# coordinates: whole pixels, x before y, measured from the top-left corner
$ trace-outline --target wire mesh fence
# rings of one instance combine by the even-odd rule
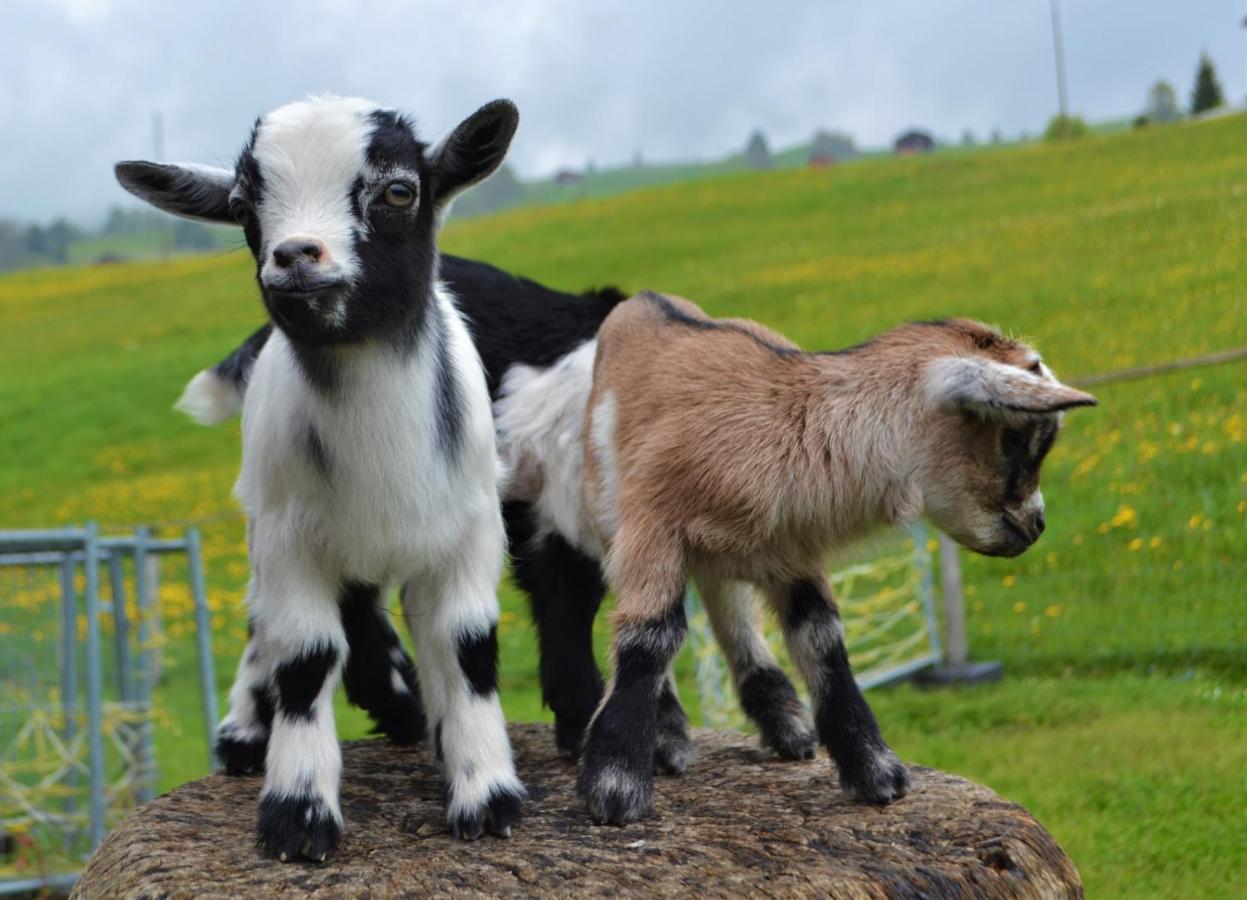
[[[828,576],[842,616],[846,642],[857,681],[863,689],[892,683],[939,664],[942,657],[934,574],[929,531],[919,523],[903,536],[870,545],[839,561]],[[694,589],[689,591],[687,601],[690,639],[703,721],[712,727],[746,728],[746,720],[733,696],[731,676],[714,639],[706,613]],[[781,664],[790,669],[779,627],[767,617],[766,637]]]
[[[0,858],[0,894],[65,885],[111,826],[130,809],[154,795],[157,782],[153,689],[158,673],[161,641],[158,558],[163,554],[185,553],[194,591],[201,601],[203,590],[197,531],[180,540],[154,540],[144,529],[129,537],[100,537],[94,525],[79,529],[0,533],[0,832],[4,851]],[[214,718],[215,693],[204,691],[205,710]],[[206,657],[206,684],[212,685],[211,656]]]

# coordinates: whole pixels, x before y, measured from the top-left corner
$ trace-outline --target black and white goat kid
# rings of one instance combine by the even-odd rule
[[[503,564],[505,538],[496,485],[498,472],[489,394],[477,352],[450,294],[439,279],[435,235],[440,215],[455,193],[487,176],[501,163],[517,124],[517,111],[507,100],[484,105],[433,149],[419,142],[406,118],[361,99],[314,98],[280,108],[259,119],[234,171],[130,161],[116,166],[122,186],[158,207],[185,217],[240,223],[256,262],[261,295],[275,327],[255,361],[243,409],[243,465],[235,491],[247,512],[252,575],[249,596],[253,634],[219,737],[228,768],[257,768],[262,751],[266,778],[260,801],[258,842],[263,852],[276,858],[322,860],[338,845],[342,819],[337,795],[341,760],[332,711],[332,696],[344,668],[348,694],[371,712],[381,728],[399,739],[418,739],[424,729],[417,689],[434,728],[436,750],[445,767],[447,820],[458,836],[506,835],[519,818],[523,788],[515,773],[496,687],[496,586]],[[397,582],[416,649],[419,684],[379,603],[386,586]]]

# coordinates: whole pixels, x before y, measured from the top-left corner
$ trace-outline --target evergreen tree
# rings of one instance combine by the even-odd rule
[[[1204,112],[1224,105],[1224,96],[1212,62],[1206,53],[1202,53],[1194,87],[1192,94],[1191,109],[1193,116]]]
[[[1163,123],[1174,121],[1182,117],[1181,111],[1178,106],[1177,95],[1173,86],[1166,81],[1160,80],[1155,83],[1149,92],[1145,109],[1145,116],[1150,122]]]
[[[761,131],[754,131],[747,143],[744,153],[745,159],[749,166],[756,169],[765,169],[770,167],[772,162],[770,152],[765,138]]]

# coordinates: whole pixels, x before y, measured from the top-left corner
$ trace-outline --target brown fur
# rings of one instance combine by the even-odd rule
[[[977,322],[962,320],[901,326],[861,346],[839,353],[809,354],[755,322],[712,319],[688,300],[644,294],[618,305],[599,331],[593,386],[584,427],[585,501],[607,549],[607,572],[618,593],[620,625],[658,619],[681,593],[688,573],[751,581],[764,586],[819,575],[830,547],[854,539],[873,527],[911,520],[925,512],[954,537],[978,551],[997,552],[988,529],[1006,506],[1000,444],[1004,428],[1095,399],[1054,382],[1032,349]],[[1005,399],[1015,411],[984,417],[931,402],[928,365],[944,357],[978,357],[1017,371],[1017,389]],[[595,439],[594,416],[609,398],[615,406],[612,448]],[[1038,464],[1017,489],[1029,495],[1038,481]],[[617,509],[612,501],[611,481],[617,482]]]

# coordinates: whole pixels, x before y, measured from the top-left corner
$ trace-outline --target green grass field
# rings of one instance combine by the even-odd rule
[[[907,686],[870,693],[885,732],[905,758],[980,780],[1031,809],[1075,858],[1092,896],[1231,896],[1247,879],[1247,619],[1242,608],[1247,582],[1247,370],[1239,364],[1101,388],[1099,409],[1074,413],[1044,475],[1050,529],[1034,550],[1017,560],[964,559],[973,654],[1004,661],[1008,675],[1000,685],[930,693]],[[451,224],[443,246],[570,290],[605,283],[683,293],[717,314],[755,317],[814,349],[851,344],[902,320],[954,314],[980,317],[1037,342],[1056,371],[1069,377],[1247,345],[1247,117],[1237,116],[1052,145],[1037,144],[919,158],[867,160],[841,168],[748,173]],[[17,273],[0,279],[0,524],[35,527],[97,519],[112,528],[203,520],[221,692],[243,643],[244,530],[229,495],[238,460],[238,425],[204,431],[170,410],[186,378],[230,349],[262,318],[247,257],[236,254],[152,264]],[[165,591],[169,661],[161,691],[160,767],[165,787],[204,772],[206,758],[198,712],[186,593],[170,583]],[[534,634],[518,596],[503,592],[503,699],[512,719],[545,719],[537,687]],[[340,729],[349,736],[363,733],[363,719],[344,710]],[[692,680],[684,678],[685,700],[695,709]]]

